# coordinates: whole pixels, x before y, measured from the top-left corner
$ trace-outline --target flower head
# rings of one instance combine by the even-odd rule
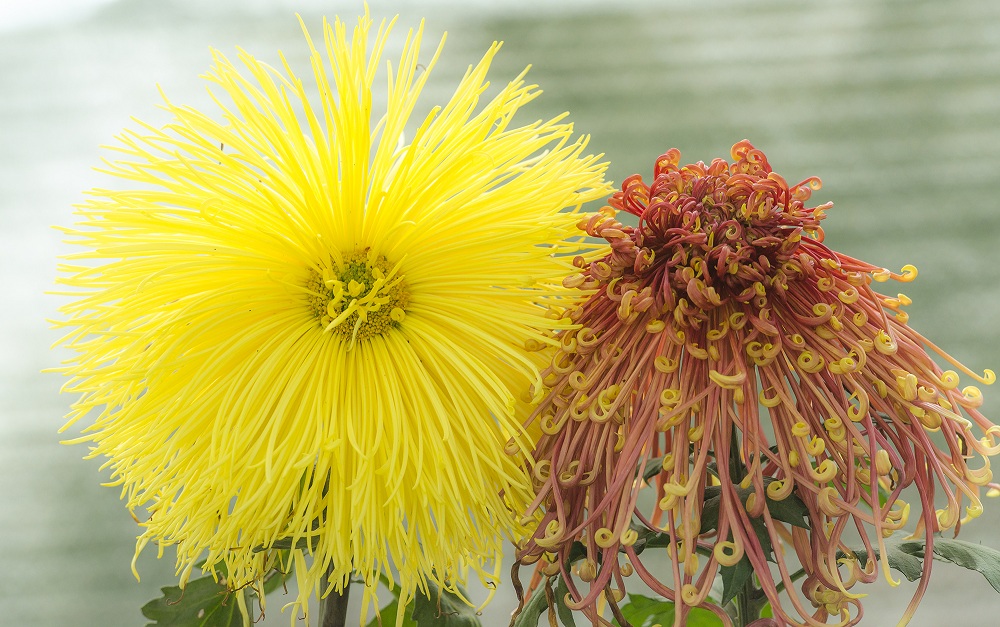
[[[648,586],[679,604],[678,621],[690,606],[704,605],[718,570],[748,559],[780,621],[824,625],[830,616],[848,625],[860,619],[859,595],[850,591],[855,581],[873,581],[885,539],[913,518],[930,545],[932,533],[957,527],[981,512],[980,490],[991,481],[989,457],[1000,450],[999,429],[980,414],[981,395],[977,387],[958,388],[959,374],[939,368],[931,353],[985,384],[996,380],[992,371],[976,376],[907,325],[906,296],[887,297],[873,290],[871,282],[913,280],[917,271],[908,265],[900,275],[835,252],[824,245],[820,222],[831,205],[805,206],[819,179],[790,185],[771,169],[763,153],[744,140],[733,147],[731,159],[681,166],[676,148],[658,158],[650,185],[637,175],[626,179],[601,212],[581,222],[581,228],[611,247],[600,259],[576,257],[578,270],[564,284],[587,292],[588,300],[566,312],[574,327],[554,335],[559,344],[536,397],[533,419],[543,432],[533,457],[538,509],[545,514],[533,537],[518,551],[522,564],[541,559],[564,568],[573,542],[582,541],[587,557],[575,572],[590,588],[581,592],[566,572],[576,604],[593,613],[593,603],[606,589],[623,587],[623,575],[634,571]],[[649,533],[659,533],[672,562],[670,575],[657,577],[638,559]],[[795,593],[787,556],[794,551],[804,571],[803,598]],[[899,497],[912,484],[920,498],[913,508]],[[616,219],[618,210],[637,217],[637,226],[627,226]],[[861,549],[853,551],[845,537],[848,532],[860,535]],[[647,485],[656,488],[655,499],[639,496]],[[926,577],[908,611],[912,613],[926,583]],[[935,510],[935,495],[946,505]]]
[[[138,544],[175,545],[182,583],[203,557],[210,570],[224,562],[231,586],[253,585],[273,563],[273,547],[291,545],[302,612],[326,570],[338,590],[354,571],[365,579],[370,594],[381,576],[397,572],[404,602],[429,578],[446,587],[463,579],[468,566],[489,578],[503,538],[525,531],[516,513],[531,499],[530,482],[503,444],[513,437],[519,450],[531,449],[516,414],[517,392],[539,377],[537,365],[523,347],[563,324],[546,309],[566,291],[560,283],[577,248],[578,205],[607,193],[598,157],[584,155],[585,144],[561,118],[514,127],[511,116],[540,93],[520,75],[487,100],[485,76],[499,43],[467,71],[450,100],[403,133],[438,53],[418,63],[422,28],[407,37],[398,63],[388,63],[385,112],[373,119],[375,82],[392,23],[373,32],[366,14],[349,36],[345,23],[324,24],[325,46],[310,45],[314,94],[283,60],[280,71],[240,52],[245,74],[218,52],[208,80],[217,87],[221,119],[166,101],[173,122],[120,136],[122,160],[108,163],[109,173],[132,183],[131,190],[94,190],[68,235],[82,249],[60,282],[74,288],[75,301],[65,306],[68,390],[79,395],[68,421],[93,420],[78,440],[93,443],[92,456],[104,456],[130,510],[149,509]]]

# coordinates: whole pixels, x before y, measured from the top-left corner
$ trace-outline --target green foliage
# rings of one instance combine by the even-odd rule
[[[746,583],[753,575],[753,568],[748,558],[744,556],[738,563],[732,566],[726,566],[720,567],[720,574],[723,585],[722,601],[719,604],[724,606],[732,600],[743,590]]]
[[[235,595],[243,592],[231,592],[210,577],[204,577],[189,581],[184,589],[174,586],[160,588],[164,595],[144,605],[141,609],[143,616],[156,622],[146,627],[242,627],[243,623]]]
[[[255,605],[257,592],[249,589],[233,592],[209,576],[190,581],[184,590],[174,586],[162,588],[163,596],[146,604],[142,609],[143,616],[154,621],[146,627],[243,627],[237,595],[244,594],[248,608]],[[442,589],[428,581],[428,596],[418,595],[404,611],[402,621],[397,627],[481,627],[481,621],[474,608],[464,602],[465,591],[459,587],[457,594]],[[989,547],[954,539],[934,538],[933,558],[980,572],[995,590],[1000,591],[1000,551]],[[575,615],[564,603],[569,588],[560,576],[547,579],[544,587],[537,589],[514,622],[512,627],[537,627],[543,616],[550,613],[549,620],[557,619],[561,627],[576,627]],[[648,627],[673,624],[676,609],[673,603],[631,593],[620,609],[623,616],[633,627]],[[885,556],[890,567],[912,582],[922,577],[926,546],[923,540],[898,540],[890,538],[885,543]],[[719,568],[724,590],[720,604],[726,606],[741,593],[754,574],[749,561],[745,557],[734,566]],[[774,517],[790,524],[804,524],[800,501],[792,495],[785,501],[798,501],[784,505],[768,500],[768,507]],[[721,489],[707,488],[702,532],[712,529],[717,525]],[[719,627],[722,623],[712,612],[699,608],[690,609],[685,625],[689,627]],[[666,547],[669,543],[668,535],[639,528],[639,538],[634,546],[638,552],[651,547]],[[366,627],[394,626],[399,599],[393,598]],[[270,593],[284,583],[288,575],[273,570],[264,581],[263,594]],[[751,520],[761,545],[770,554],[771,544],[762,519]],[[852,553],[864,564],[867,559],[867,551],[853,548]],[[770,606],[764,606],[762,616],[771,616]],[[741,499],[750,493],[739,489]]]
[[[886,542],[886,549],[887,557],[890,567],[900,572],[911,582],[920,579],[923,569],[923,554],[924,546],[923,542],[914,541],[900,543]]]
[[[935,558],[981,573],[995,590],[1000,591],[1000,551],[989,547],[955,539],[934,538],[932,550]],[[886,542],[886,557],[891,568],[899,572],[910,581],[915,581],[922,576],[926,547],[924,540],[909,540],[895,541],[889,538]],[[864,565],[867,560],[867,553],[862,549],[854,549],[853,553]]]
[[[565,598],[569,591],[565,582],[559,575],[547,580],[544,585],[533,592],[529,601],[524,607],[513,623],[513,627],[537,627],[542,616],[552,611],[549,606],[547,590],[551,590],[555,607],[553,608],[560,624],[564,627],[576,627],[575,617],[572,610],[565,605]],[[553,590],[553,579],[555,584]]]
[[[547,610],[549,605],[543,590],[536,590],[517,616],[514,621],[512,627],[537,627],[539,619]]]
[[[808,529],[808,508],[800,498],[794,493],[779,501],[766,496],[766,487],[775,480],[770,477],[764,477],[766,507],[773,519],[803,528]],[[701,533],[717,528],[719,512],[722,498],[722,486],[710,486],[705,489]],[[745,503],[747,499],[754,491],[753,487],[744,489],[737,484],[733,487],[740,502]]]
[[[147,603],[141,609],[143,616],[154,621],[146,627],[243,627],[244,623],[238,604],[238,595],[245,595],[247,608],[251,611],[258,596],[257,591],[247,588],[233,592],[210,576],[206,576],[188,582],[184,589],[176,586],[162,587],[163,596]],[[291,574],[272,569],[264,579],[262,594],[267,595],[283,584]],[[226,573],[224,568],[219,568],[219,576],[224,577]],[[287,561],[282,558],[279,563]]]
[[[635,627],[650,627],[656,623],[672,625],[675,617],[675,605],[671,602],[661,601],[637,594],[630,594],[628,602],[619,607],[624,618]],[[613,624],[618,625],[617,619]]]
[[[367,627],[388,627],[392,626],[399,627],[418,627],[412,617],[414,604],[410,604],[404,611],[403,617],[401,622],[397,624],[395,621],[399,603],[398,598],[394,595],[392,601],[384,607],[380,609],[380,613],[368,622]]]
[[[554,593],[554,597],[557,614],[560,621],[564,627],[576,627],[575,619],[572,610],[565,605],[565,599],[569,591],[568,587],[562,577],[558,577],[558,581]]]
[[[661,456],[648,460],[643,470],[642,476],[645,481],[648,481],[663,470],[662,462],[663,464],[663,456]]]
[[[794,493],[782,500],[775,500],[765,496],[767,510],[773,519],[792,525],[808,529],[808,509],[801,499]],[[753,569],[748,558],[744,556],[736,565],[720,567],[720,573],[723,584],[722,605],[727,604],[738,595],[747,581],[752,575]],[[703,506],[701,532],[704,533],[717,528],[722,498],[722,486],[710,486],[705,489],[705,501]],[[771,559],[773,548],[768,528],[763,518],[751,518],[750,523],[764,555]],[[734,488],[740,501],[744,503],[753,492],[753,488],[743,488],[736,484]],[[766,496],[766,488],[774,479],[766,476],[764,480]]]
[[[461,586],[457,586],[461,596],[440,588],[431,581],[427,581],[428,591],[428,596],[417,595],[412,603],[412,617],[415,624],[419,627],[480,627],[481,623],[474,607],[469,606],[461,597],[467,597],[466,592]]]
[[[438,587],[435,583],[427,581],[429,596],[418,594],[404,610],[401,623],[395,623],[399,602],[394,589],[392,601],[380,609],[380,615],[371,619],[365,627],[480,627],[481,623],[475,609],[464,602],[460,596]],[[461,595],[465,597],[465,590],[458,586]]]
[[[935,557],[941,560],[950,562],[968,569],[981,573],[996,591],[1000,593],[1000,551],[990,547],[954,539],[947,539],[941,538],[934,541],[933,550]]]
[[[651,627],[657,624],[664,626],[673,625],[676,611],[674,603],[655,599],[637,594],[629,594],[628,602],[620,607],[623,617],[634,627]],[[709,611],[699,608],[692,608],[689,612],[685,623],[686,627],[719,627],[724,624],[716,615]],[[618,625],[617,620],[613,624]]]

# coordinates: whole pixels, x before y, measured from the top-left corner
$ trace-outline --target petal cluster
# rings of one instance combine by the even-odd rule
[[[913,280],[917,271],[909,265],[897,274],[838,253],[824,245],[820,223],[830,205],[806,206],[820,180],[814,178],[792,185],[772,171],[764,155],[745,140],[732,147],[732,159],[682,165],[676,148],[657,158],[651,184],[637,175],[626,179],[602,211],[579,223],[583,231],[609,244],[603,257],[576,257],[577,271],[564,284],[588,294],[586,302],[565,312],[573,327],[553,335],[558,344],[536,395],[533,422],[543,433],[534,453],[533,477],[538,495],[530,510],[543,518],[533,537],[519,548],[520,562],[560,565],[576,604],[597,620],[597,598],[621,598],[625,577],[634,573],[653,590],[678,603],[678,622],[692,606],[711,606],[708,596],[719,570],[748,560],[780,624],[857,624],[862,610],[853,584],[874,580],[879,562],[888,578],[884,541],[910,521],[931,545],[934,533],[959,527],[982,512],[981,491],[992,479],[989,457],[1000,451],[999,429],[980,413],[981,393],[975,386],[960,388],[958,370],[985,384],[995,381],[993,371],[979,377],[908,326],[905,295],[887,296],[873,290],[873,282]],[[665,547],[671,561],[667,574],[645,566],[638,555],[652,537]],[[569,572],[567,568],[575,543],[582,543],[586,557]],[[903,491],[912,485],[917,503],[903,501]],[[911,614],[927,582],[925,576],[907,613]],[[622,213],[634,216],[632,227],[617,219]],[[956,369],[943,371],[934,356]]]
[[[367,13],[351,31],[343,22],[326,23],[319,46],[309,39],[311,75],[300,79],[282,56],[278,69],[240,52],[241,69],[218,52],[209,75],[217,110],[207,113],[166,101],[170,124],[124,132],[106,169],[124,189],[94,189],[67,236],[81,251],[71,255],[60,280],[74,299],[64,307],[67,391],[78,395],[67,424],[88,423],[81,438],[105,461],[128,506],[143,519],[138,547],[174,545],[182,584],[200,560],[212,571],[224,564],[232,588],[257,584],[270,567],[295,568],[299,586],[298,608],[306,613],[324,572],[339,590],[353,573],[365,580],[370,598],[381,577],[401,586],[403,604],[430,579],[450,589],[470,568],[493,580],[502,539],[525,532],[518,515],[533,495],[519,459],[504,452],[509,437],[518,451],[530,450],[516,393],[539,378],[538,364],[522,347],[565,324],[548,307],[567,298],[561,282],[582,239],[576,228],[579,204],[607,195],[603,165],[561,117],[517,127],[511,118],[540,92],[521,75],[486,97],[486,75],[499,43],[465,73],[450,100],[419,119],[411,115],[442,47],[421,60],[422,28],[407,35],[397,62],[383,61],[392,23],[374,28]],[[291,545],[286,564],[276,565],[277,547]]]

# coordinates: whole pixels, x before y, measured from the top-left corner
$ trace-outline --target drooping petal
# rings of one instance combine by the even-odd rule
[[[718,570],[744,560],[752,566],[780,624],[856,624],[862,614],[854,583],[873,581],[877,562],[890,579],[884,541],[913,518],[930,545],[933,533],[954,528],[982,512],[981,490],[992,482],[989,457],[997,452],[997,428],[978,411],[982,394],[973,386],[958,390],[958,373],[941,369],[930,355],[936,354],[981,383],[993,383],[994,373],[974,374],[908,326],[907,296],[885,296],[873,290],[872,282],[913,280],[917,271],[909,265],[898,274],[843,255],[824,246],[820,223],[831,205],[805,206],[819,179],[790,185],[771,169],[763,154],[746,141],[734,145],[731,160],[681,165],[675,148],[657,159],[650,185],[637,176],[627,178],[602,211],[580,222],[581,230],[609,244],[599,259],[576,257],[577,272],[563,282],[586,295],[586,301],[566,313],[572,327],[554,333],[559,346],[533,395],[539,400],[531,420],[544,432],[533,454],[536,497],[531,508],[543,521],[518,554],[522,564],[537,561],[565,566],[574,542],[583,542],[587,555],[578,573],[589,586],[581,591],[571,584],[575,604],[595,618],[597,598],[623,586],[622,569],[636,572],[646,585],[678,605],[678,626],[691,606],[705,605]],[[642,528],[666,537],[672,574],[655,577],[631,547]],[[778,593],[795,589],[789,557],[794,553],[806,574],[799,595]],[[790,497],[807,516],[800,522],[774,513]],[[847,533],[860,533],[867,556],[862,563],[844,538]],[[911,485],[921,498],[912,506],[899,497]],[[638,225],[628,227],[617,219],[618,211],[634,215]],[[935,490],[946,497],[946,507],[934,510]],[[655,498],[639,498],[647,486],[656,489]]]

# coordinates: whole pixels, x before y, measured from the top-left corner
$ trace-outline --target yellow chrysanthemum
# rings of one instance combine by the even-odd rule
[[[312,98],[284,60],[280,71],[240,52],[247,76],[218,52],[208,77],[231,103],[216,98],[223,120],[166,101],[172,124],[121,135],[123,159],[109,164],[109,173],[134,183],[129,191],[94,190],[69,235],[82,265],[66,266],[62,281],[77,299],[62,309],[69,332],[61,343],[77,352],[64,369],[71,379],[64,389],[79,395],[66,426],[88,417],[94,422],[77,441],[92,443],[92,456],[105,456],[130,510],[148,508],[136,552],[150,542],[175,546],[182,583],[203,557],[210,569],[225,563],[231,588],[253,584],[273,565],[274,544],[292,543],[301,612],[327,569],[337,590],[356,572],[373,591],[380,575],[396,570],[404,601],[428,578],[444,586],[463,579],[467,566],[491,578],[503,535],[523,533],[517,514],[530,499],[530,480],[503,447],[511,436],[523,452],[531,449],[518,420],[515,393],[538,379],[536,364],[523,350],[561,322],[545,309],[564,296],[559,280],[569,270],[580,203],[605,195],[604,167],[561,117],[513,128],[511,117],[540,93],[519,76],[481,107],[486,74],[498,43],[465,75],[451,100],[418,123],[406,145],[403,131],[441,47],[420,66],[421,29],[408,35],[398,64],[389,63],[386,113],[373,121],[373,85],[392,24],[382,23],[370,41],[371,20],[365,14],[350,38],[345,23],[325,24],[325,56],[307,36],[318,94]]]

